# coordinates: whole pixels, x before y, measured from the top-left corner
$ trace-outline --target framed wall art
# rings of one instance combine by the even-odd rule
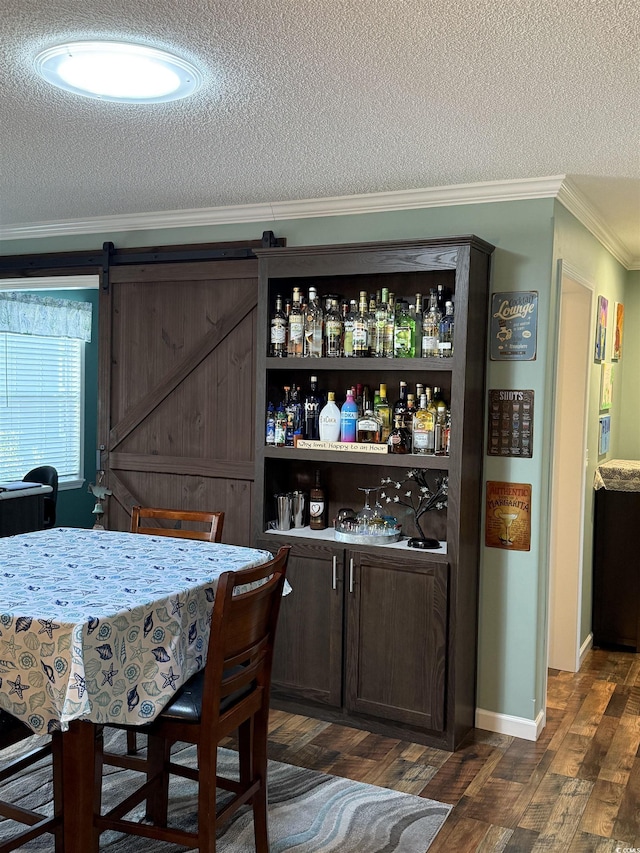
[[[604,296],[599,296],[598,301],[596,331],[594,358],[597,361],[604,361],[606,354],[606,341],[608,314],[608,301]]]
[[[624,324],[624,304],[617,301],[614,305],[614,337],[613,344],[612,359],[617,361],[621,359],[622,353],[623,326]]]
[[[600,411],[607,411],[611,408],[612,402],[613,372],[613,365],[610,363],[602,363],[601,366],[600,403]]]
[[[598,449],[599,456],[605,455],[609,451],[610,445],[610,433],[611,425],[610,423],[611,419],[609,415],[599,417],[599,451]]]

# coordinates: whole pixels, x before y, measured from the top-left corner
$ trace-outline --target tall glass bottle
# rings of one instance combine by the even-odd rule
[[[276,295],[275,309],[270,320],[270,348],[269,355],[273,357],[287,357],[287,341],[288,319],[283,307],[282,295]]]
[[[301,399],[301,395],[300,388],[294,383],[292,383],[289,398],[289,409],[293,422],[293,442],[295,447],[298,438],[303,437],[304,431],[304,408]]]
[[[412,453],[416,455],[429,455],[434,452],[429,448],[432,446],[432,441],[434,430],[433,414],[427,409],[427,397],[424,393],[420,399],[420,406],[413,418],[412,441]]]
[[[374,408],[376,412],[382,420],[382,442],[386,442],[389,436],[391,429],[391,408],[387,399],[387,389],[386,384],[380,383],[380,397]]]
[[[415,319],[414,335],[415,357],[422,357],[422,329],[423,319],[422,296],[419,292],[415,296],[415,300],[414,321]]]
[[[344,357],[351,357],[354,355],[353,346],[353,331],[356,313],[357,313],[357,304],[354,299],[347,303],[343,303],[342,309],[343,333],[343,351],[342,353]]]
[[[403,418],[407,408],[407,383],[404,381],[400,381],[399,388],[399,396],[393,407],[393,419],[399,413]]]
[[[265,441],[266,445],[274,446],[276,442],[275,433],[275,408],[273,403],[269,401],[267,409],[266,420]]]
[[[415,356],[415,320],[411,315],[408,304],[404,301],[399,301],[396,308],[394,339],[394,358],[411,358]]]
[[[372,333],[372,338],[370,344],[370,354],[374,357],[384,357],[384,347],[388,305],[388,288],[382,288],[380,300],[376,304],[373,314]]]
[[[309,287],[309,300],[304,313],[304,357],[322,357],[323,353],[323,312],[322,307],[317,297],[317,291],[315,287]]]
[[[303,353],[304,327],[304,317],[301,308],[301,298],[300,289],[296,287],[293,291],[291,310],[289,317],[288,330],[288,353],[289,357],[302,357]]]
[[[275,414],[275,446],[285,446],[287,425],[287,416],[283,402],[280,402]]]
[[[327,525],[326,520],[327,514],[326,497],[325,492],[321,485],[320,476],[320,472],[316,470],[314,486],[310,491],[310,498],[309,502],[310,508],[310,528],[314,530],[321,530],[325,529]]]
[[[394,354],[394,342],[395,320],[395,294],[389,291],[384,336],[384,357],[391,358]]]
[[[358,411],[357,405],[354,398],[354,388],[349,388],[346,393],[346,400],[340,411],[340,442],[355,442],[357,433]]]
[[[338,307],[338,303],[336,299],[332,299],[330,303],[330,307],[325,319],[325,351],[326,357],[336,358],[341,356],[343,352],[343,324]]]
[[[304,414],[305,422],[304,433],[306,438],[312,440],[319,440],[319,423],[320,401],[317,389],[317,376],[312,375],[310,379],[310,390],[305,399],[304,406]]]
[[[436,291],[432,289],[430,292],[430,301],[428,311],[423,315],[422,338],[422,357],[435,357],[439,356],[439,338],[441,315],[437,305],[437,296]]]
[[[439,347],[439,353],[441,357],[451,357],[453,353],[454,314],[454,307],[453,302],[447,300],[446,305],[445,313],[440,322]]]
[[[367,303],[367,295],[366,291],[361,291],[358,311],[354,319],[353,334],[353,355],[356,357],[366,357],[369,353],[369,321]]]
[[[335,395],[333,391],[329,391],[327,395],[327,402],[320,412],[319,421],[319,435],[321,440],[332,441],[336,442],[340,440],[340,410],[335,401]]]

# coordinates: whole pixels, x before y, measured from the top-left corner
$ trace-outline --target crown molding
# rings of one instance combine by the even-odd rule
[[[556,198],[628,269],[640,268],[640,259],[633,259],[631,255],[585,198],[565,175],[507,181],[496,181],[313,199],[282,201],[265,203],[119,215],[11,226],[0,228],[0,240],[8,240],[165,229],[249,223],[272,223],[276,221],[373,213],[460,205],[505,202],[543,198]]]
[[[611,230],[602,218],[571,180],[567,178],[563,182],[559,190],[557,200],[584,225],[619,262],[627,269],[640,269],[640,258],[633,258],[630,252]]]

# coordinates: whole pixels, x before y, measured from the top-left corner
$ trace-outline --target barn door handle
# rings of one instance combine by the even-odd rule
[[[334,555],[332,558],[332,589],[335,590],[337,589],[337,557]]]
[[[349,566],[349,592],[353,594],[354,584],[354,559],[350,557]]]

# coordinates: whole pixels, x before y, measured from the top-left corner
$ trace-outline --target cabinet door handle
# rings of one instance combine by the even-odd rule
[[[337,589],[337,557],[334,555],[332,558],[332,589],[335,590]]]
[[[350,558],[349,567],[349,592],[353,594],[354,582],[354,562],[353,558]]]

